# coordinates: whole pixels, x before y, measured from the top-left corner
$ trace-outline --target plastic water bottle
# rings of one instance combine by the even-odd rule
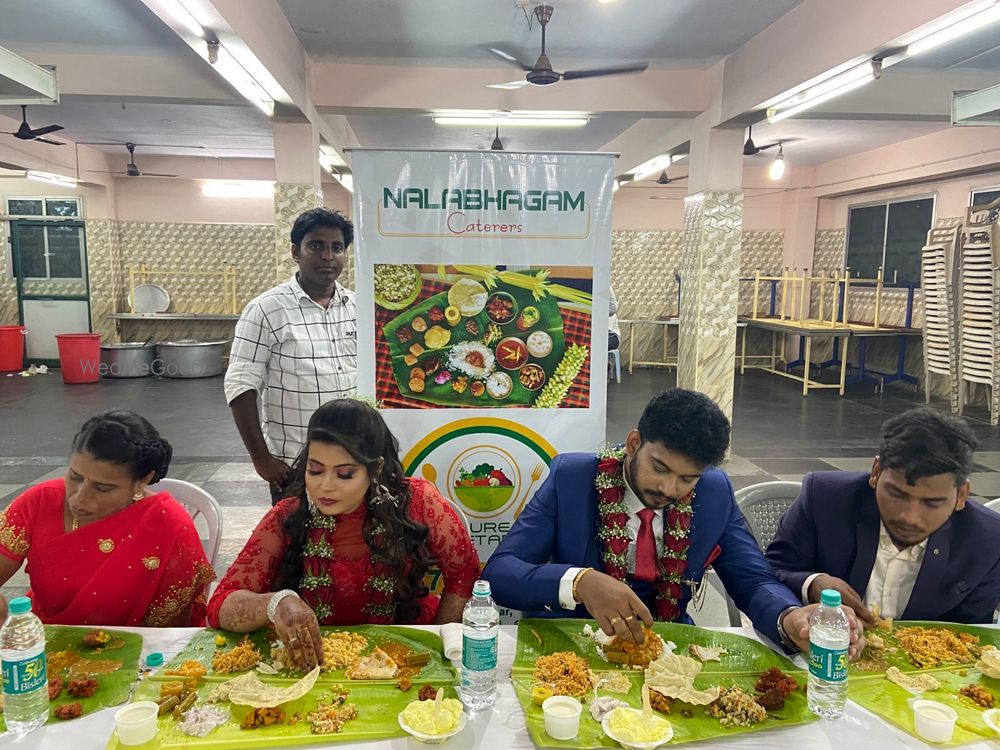
[[[463,614],[463,643],[461,677],[459,694],[464,705],[471,711],[476,711],[491,708],[496,701],[497,675],[497,648],[499,628],[499,611],[491,596],[490,583],[479,579],[474,585],[473,596],[465,606]]]
[[[847,698],[848,685],[847,679],[848,652],[850,640],[850,626],[846,615],[841,608],[841,596],[838,591],[827,589],[822,591],[820,607],[810,617],[810,642],[808,688],[807,692],[808,706],[812,712],[823,718],[836,718],[843,714]]]
[[[9,617],[0,629],[0,662],[2,667],[4,703],[3,712],[7,728],[17,734],[26,734],[42,726],[49,717],[49,703],[46,666],[44,626],[31,610],[31,600],[25,596],[11,599],[9,606]]]

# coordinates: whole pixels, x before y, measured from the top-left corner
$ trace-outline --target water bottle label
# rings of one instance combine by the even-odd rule
[[[4,695],[18,695],[28,693],[47,684],[46,661],[45,654],[41,653],[22,660],[2,662],[3,688]]]
[[[828,649],[810,642],[809,665],[809,671],[815,677],[830,682],[840,682],[847,680],[848,654],[847,649]]]
[[[475,639],[467,637],[463,638],[462,666],[467,670],[481,672],[489,671],[497,668],[497,636],[483,639]]]

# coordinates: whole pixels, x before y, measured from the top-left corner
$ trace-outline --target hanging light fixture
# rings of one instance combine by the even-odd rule
[[[779,150],[774,160],[769,169],[769,176],[771,180],[779,180],[784,176],[785,170],[785,166],[783,154],[783,146],[779,141]]]
[[[499,128],[497,125],[496,130],[496,134],[494,139],[491,145],[491,150],[498,150],[502,151],[504,148],[499,135]]]

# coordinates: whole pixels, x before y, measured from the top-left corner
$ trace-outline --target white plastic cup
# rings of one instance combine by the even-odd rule
[[[915,730],[920,737],[929,743],[945,743],[952,740],[957,718],[956,710],[940,702],[929,700],[915,700],[913,704]]]
[[[139,701],[119,709],[114,715],[119,742],[124,746],[135,746],[142,745],[152,740],[157,734],[158,705],[152,701]]]
[[[545,732],[555,740],[572,740],[578,735],[582,706],[579,700],[568,696],[551,696],[542,703]]]

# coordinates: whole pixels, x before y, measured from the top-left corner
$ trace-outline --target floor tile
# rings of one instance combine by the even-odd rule
[[[821,460],[829,464],[836,469],[847,471],[871,471],[874,456],[870,457],[850,458],[841,457],[839,458],[821,458]]]
[[[730,475],[730,479],[735,490],[740,490],[753,485],[774,480],[773,476],[765,474],[760,474],[756,475],[736,476]]]
[[[251,463],[225,463],[219,466],[215,471],[208,479],[208,481],[239,481],[243,482],[256,480],[262,482]]]
[[[244,542],[248,539],[260,520],[270,509],[270,505],[258,507],[223,507],[223,516],[222,539],[227,540],[240,540]]]
[[[976,463],[993,470],[1000,471],[1000,451],[980,451],[975,454],[975,459]]]
[[[836,469],[832,465],[818,458],[769,458],[767,459],[754,459],[754,463],[761,467],[765,472],[776,475],[796,473],[801,475],[813,471],[823,471]]]
[[[33,465],[12,465],[0,466],[0,483],[7,484],[28,484],[36,482],[39,478],[49,474],[53,469],[49,466]]]
[[[767,473],[756,464],[742,457],[732,453],[729,458],[723,463],[721,467],[725,472],[731,476],[736,475],[742,476],[755,475],[762,475]]]
[[[775,474],[774,479],[778,481],[782,481],[801,482],[803,478],[803,474],[791,473],[793,474]]]
[[[210,481],[198,483],[205,491],[212,495],[223,506],[258,506],[262,508],[271,508],[270,492],[266,483],[261,480],[253,482],[240,482],[230,481],[220,482]]]
[[[970,475],[970,480],[972,491],[976,496],[991,499],[1000,497],[1000,472],[986,472],[984,473],[974,473]]]

